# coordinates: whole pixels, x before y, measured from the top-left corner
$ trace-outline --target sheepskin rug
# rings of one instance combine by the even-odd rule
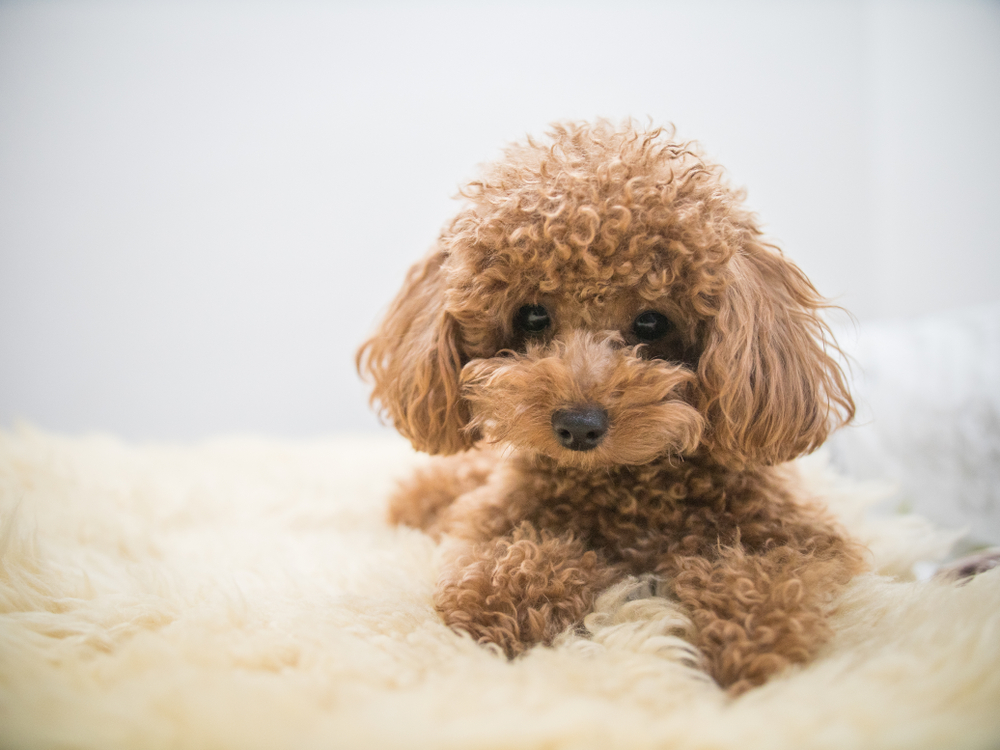
[[[690,623],[668,600],[655,597],[655,581],[635,579],[606,593],[586,622],[587,633],[567,633],[551,648],[536,648],[513,663],[442,626],[430,603],[440,554],[430,539],[412,529],[388,528],[382,516],[393,480],[423,460],[396,438],[354,438],[300,443],[231,438],[187,447],[124,444],[108,437],[67,438],[22,429],[0,436],[0,746],[7,748],[462,748],[987,748],[1000,746],[1000,568],[960,586],[913,578],[914,564],[940,559],[955,539],[915,517],[879,515],[868,508],[879,493],[831,478],[819,457],[799,462],[809,492],[825,497],[849,528],[870,545],[877,572],[856,580],[838,605],[835,638],[812,663],[732,701],[696,669],[697,656],[682,638]]]

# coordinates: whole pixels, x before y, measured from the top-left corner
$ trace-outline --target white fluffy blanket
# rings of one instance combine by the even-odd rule
[[[192,447],[128,446],[107,438],[67,439],[24,430],[0,438],[0,746],[11,748],[580,748],[989,748],[1000,744],[1000,569],[984,574],[963,587],[910,579],[912,563],[942,555],[951,541],[915,517],[865,517],[868,492],[832,483],[819,461],[802,464],[811,488],[828,499],[850,528],[870,544],[879,573],[857,579],[839,605],[836,636],[813,663],[732,701],[689,666],[690,654],[678,637],[687,624],[669,601],[645,597],[642,582],[611,591],[587,622],[591,637],[568,634],[553,648],[538,648],[512,663],[443,627],[430,604],[436,565],[436,546],[418,531],[390,528],[383,522],[384,499],[394,477],[421,460],[395,439],[348,439],[303,444],[230,439]]]

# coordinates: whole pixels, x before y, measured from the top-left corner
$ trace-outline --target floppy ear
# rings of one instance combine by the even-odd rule
[[[430,453],[454,453],[471,447],[473,439],[462,431],[468,420],[465,403],[460,399],[458,377],[461,366],[457,323],[444,309],[445,285],[443,279],[442,265],[447,255],[437,248],[411,268],[401,289],[377,331],[358,351],[356,362],[360,374],[375,383],[370,402],[381,402],[381,414],[387,414],[399,432],[410,440],[416,449]]]
[[[718,460],[734,467],[782,462],[817,449],[832,430],[850,421],[856,409],[847,387],[844,374],[834,355],[840,352],[826,323],[817,314],[827,305],[803,273],[776,249],[752,242],[730,260],[731,283],[726,289],[699,363],[699,375],[704,388],[702,408],[710,425],[707,444]]]

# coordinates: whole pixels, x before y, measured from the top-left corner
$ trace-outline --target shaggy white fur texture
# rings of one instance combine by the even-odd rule
[[[654,597],[656,581],[636,580],[607,593],[586,623],[591,635],[565,634],[554,648],[537,648],[512,663],[443,627],[430,604],[438,552],[427,536],[383,523],[384,499],[395,477],[422,460],[397,439],[347,439],[303,444],[228,439],[192,447],[131,447],[107,438],[66,439],[23,429],[0,439],[0,746],[11,748],[704,748],[990,748],[1000,742],[1000,569],[961,586],[911,580],[912,563],[944,556],[952,540],[916,518],[865,515],[870,492],[836,483],[815,458],[801,463],[805,486],[828,499],[848,527],[870,544],[879,573],[857,579],[839,605],[836,636],[815,661],[731,702],[693,667],[698,657],[681,638],[689,622],[669,601]]]

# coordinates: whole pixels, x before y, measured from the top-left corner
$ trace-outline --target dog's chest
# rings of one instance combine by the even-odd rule
[[[534,477],[539,501],[530,521],[539,528],[558,533],[570,532],[613,562],[624,562],[639,571],[648,569],[665,555],[678,554],[688,555],[705,554],[706,540],[726,542],[735,536],[738,519],[732,508],[732,489],[726,479],[692,465],[672,466],[667,465],[623,468],[608,472],[587,472],[571,469],[551,471]]]

